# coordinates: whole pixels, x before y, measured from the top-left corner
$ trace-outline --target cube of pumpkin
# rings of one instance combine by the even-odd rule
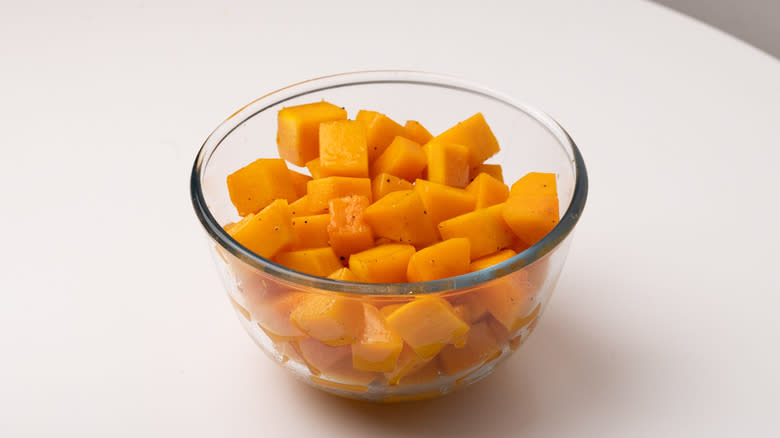
[[[529,289],[526,276],[520,272],[507,277],[495,280],[472,292],[478,295],[490,314],[508,330],[512,332],[522,327],[522,318],[530,313],[536,303],[535,293]]]
[[[512,184],[511,191],[511,196],[537,197],[550,196],[557,196],[556,176],[552,173],[546,173],[532,172],[527,174]]]
[[[358,342],[352,344],[352,351],[353,367],[358,370],[380,372],[392,372],[403,347],[403,341],[399,335],[388,327],[378,309],[371,304],[363,303],[364,317],[364,327]]]
[[[302,174],[293,170],[289,170],[290,178],[291,183],[294,189],[298,199],[306,194],[307,186],[308,181],[312,180],[312,176]]]
[[[274,259],[275,262],[294,270],[316,276],[324,277],[337,270],[343,267],[338,256],[331,247],[323,247],[285,252],[279,253]]]
[[[455,296],[450,299],[454,309],[462,308],[457,315],[466,322],[471,325],[481,320],[484,316],[488,314],[488,311],[480,295],[470,291],[465,293]]]
[[[373,162],[377,157],[381,155],[390,144],[395,137],[405,135],[405,128],[385,115],[374,111],[360,110],[356,116],[356,120],[365,124],[368,130],[367,134],[368,154],[369,162]]]
[[[418,368],[401,377],[399,381],[399,385],[420,385],[436,381],[440,376],[440,365],[437,357],[436,356]]]
[[[469,161],[468,149],[463,145],[452,143],[445,143],[434,139],[423,147],[427,160],[427,179],[430,181],[459,188],[464,188],[469,182]]]
[[[309,195],[304,195],[293,203],[289,204],[290,212],[294,217],[303,216],[309,216],[323,214],[327,212],[327,205],[323,208],[316,209],[312,208]]]
[[[319,149],[320,175],[324,177],[331,176],[368,177],[367,127],[362,122],[348,120],[341,120],[330,122],[325,122],[320,125],[319,132]]]
[[[435,137],[433,141],[438,141],[446,143],[453,143],[463,145],[468,149],[469,161],[470,167],[475,167],[481,164],[488,158],[496,154],[500,149],[497,140],[482,114],[478,113],[461,122]]]
[[[513,243],[515,236],[507,225],[502,215],[504,203],[467,213],[444,221],[439,224],[439,231],[443,239],[458,237],[465,237],[469,239],[471,246],[471,258],[476,259],[495,252],[507,247]]]
[[[410,182],[392,175],[384,173],[380,173],[372,179],[372,194],[374,200],[379,200],[389,193],[394,191],[409,190],[413,189],[414,186]]]
[[[470,254],[470,244],[467,238],[452,238],[421,249],[411,256],[407,270],[407,278],[409,282],[415,282],[428,281],[458,276],[469,272]]]
[[[471,272],[479,271],[507,260],[513,257],[518,254],[514,250],[510,249],[505,249],[473,261],[470,265],[469,270]]]
[[[339,280],[341,281],[360,282],[360,280],[349,268],[343,267],[327,276],[330,279]]]
[[[466,187],[466,191],[473,194],[476,198],[476,210],[505,202],[509,196],[509,188],[502,182],[486,173],[481,173]]]
[[[377,175],[383,173],[391,174],[411,182],[420,177],[427,164],[427,157],[419,143],[400,136],[395,138],[385,150],[373,163],[371,167],[371,175]]]
[[[292,217],[286,200],[278,199],[253,216],[245,223],[241,222],[232,227],[229,233],[239,243],[262,257],[270,258],[294,244],[298,238],[292,226]]]
[[[334,369],[345,359],[350,357],[351,353],[350,345],[334,346],[327,345],[316,339],[310,338],[305,338],[293,343],[304,362],[313,374],[320,375],[324,371],[328,371]]]
[[[387,380],[389,385],[395,385],[399,384],[402,378],[419,370],[432,361],[433,357],[425,358],[419,357],[408,344],[404,344],[401,352],[392,371],[384,374]]]
[[[526,244],[531,245],[540,240],[554,228],[559,221],[558,199],[554,196],[527,197],[523,196],[510,196],[503,211],[503,218],[516,236]]]
[[[327,209],[330,200],[352,195],[361,195],[367,197],[370,201],[372,198],[371,181],[367,178],[339,177],[325,177],[307,182],[307,190],[310,204],[312,209]]]
[[[305,166],[309,171],[313,179],[318,179],[323,177],[321,161],[319,157],[313,159],[306,162]]]
[[[466,345],[460,348],[450,345],[444,347],[441,351],[438,358],[441,366],[441,372],[446,375],[456,375],[476,367],[501,354],[502,346],[498,344],[486,322],[479,322],[471,327]]]
[[[291,312],[295,309],[306,296],[305,293],[291,291],[269,296],[267,300],[254,303],[249,310],[252,317],[258,324],[274,342],[282,342],[302,338],[306,335],[292,323],[290,319]]]
[[[406,282],[406,272],[409,259],[415,251],[414,246],[403,244],[385,244],[351,255],[349,259],[349,265],[350,269],[362,282],[377,283],[391,283]]]
[[[474,210],[476,203],[476,199],[474,195],[464,190],[437,183],[432,182],[422,179],[418,179],[415,183],[414,190],[419,194],[425,208],[427,215],[429,215],[434,225],[438,226],[440,222],[466,213]]]
[[[311,248],[319,248],[328,246],[329,238],[327,229],[330,219],[329,214],[318,214],[320,215],[302,216],[295,216],[292,220],[292,224],[297,236],[297,243],[290,248],[296,250]]]
[[[454,314],[452,307],[445,299],[428,296],[422,297],[402,306],[389,315],[386,319],[388,326],[395,330],[420,358],[429,358],[435,356],[447,343],[469,331],[469,326]]]
[[[408,138],[422,145],[433,139],[433,135],[420,123],[417,121],[411,120],[407,120],[404,126],[405,133],[404,137]]]
[[[363,325],[363,309],[362,304],[359,300],[328,293],[312,293],[306,295],[292,311],[289,319],[302,331],[307,335],[331,346],[337,346],[351,344],[357,341],[360,336]]]
[[[393,303],[395,304],[390,304],[382,306],[379,310],[383,318],[385,318],[391,314],[393,312],[405,304],[406,303]]]
[[[256,213],[277,199],[284,199],[291,202],[298,198],[297,194],[288,169],[284,161],[280,159],[259,159],[227,176],[227,183],[230,199],[238,211],[239,215],[245,216],[251,213]]]
[[[278,117],[277,144],[279,153],[282,158],[298,166],[302,166],[309,161],[317,157],[319,152],[319,127],[322,122],[347,119],[347,113],[344,109],[332,104],[324,101],[289,107],[279,110]]]
[[[421,198],[415,190],[405,190],[390,193],[372,204],[366,209],[365,216],[375,235],[393,240],[398,242],[411,244],[419,247],[426,246],[439,238],[435,227],[426,211]]]
[[[329,238],[330,245],[338,256],[346,256],[370,248],[374,246],[374,237],[371,228],[365,221],[365,211],[369,204],[369,199],[364,196],[351,195],[346,197],[331,199],[329,203],[329,222],[327,226],[327,234]]]
[[[504,182],[502,169],[501,165],[497,164],[483,164],[471,168],[470,173],[470,181],[472,181],[481,173],[486,173],[500,181]]]

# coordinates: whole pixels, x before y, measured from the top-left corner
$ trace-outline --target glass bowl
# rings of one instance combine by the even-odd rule
[[[484,378],[528,338],[543,314],[568,253],[572,232],[584,207],[587,194],[587,174],[580,152],[565,130],[547,114],[481,86],[442,75],[404,71],[375,71],[340,74],[301,82],[267,94],[238,110],[212,132],[197,155],[191,175],[191,194],[194,210],[205,230],[210,249],[228,295],[244,328],[267,355],[306,383],[340,396],[369,401],[386,402],[423,399],[443,395]],[[543,239],[506,261],[477,272],[442,280],[401,284],[369,284],[331,280],[297,272],[256,255],[229,236],[222,227],[240,219],[228,195],[226,176],[260,157],[278,157],[276,145],[277,112],[284,107],[324,100],[346,107],[352,119],[359,108],[382,112],[395,120],[419,120],[435,134],[479,111],[484,114],[502,148],[489,162],[502,164],[506,183],[510,184],[530,171],[556,173],[562,219]],[[424,349],[404,343],[402,349],[379,346],[360,350],[349,337],[329,341],[330,346],[303,333],[289,318],[298,303],[313,296],[320,301],[332,330],[344,330],[354,323],[353,317],[367,303],[379,310],[380,319],[399,305],[415,301],[421,306],[420,317],[406,320],[405,332],[433,340],[442,331],[454,337],[445,346],[415,338],[414,342],[435,344]],[[468,334],[461,332],[459,322],[468,324]]]

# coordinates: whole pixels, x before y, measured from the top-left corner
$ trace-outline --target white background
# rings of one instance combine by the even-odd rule
[[[395,2],[168,2],[129,1],[108,8],[103,2],[5,2],[0,15],[0,177],[2,246],[0,267],[0,436],[331,436],[335,437],[444,436],[777,436],[780,432],[780,330],[778,284],[778,161],[780,157],[780,62],[732,38],[654,4],[639,1]],[[264,356],[243,331],[224,296],[188,198],[188,173],[198,147],[216,125],[246,102],[286,84],[324,74],[370,68],[410,68],[460,75],[534,104],[555,116],[579,143],[591,176],[590,196],[558,288],[534,336],[490,378],[461,392],[430,402],[380,407],[344,401],[299,384]]]

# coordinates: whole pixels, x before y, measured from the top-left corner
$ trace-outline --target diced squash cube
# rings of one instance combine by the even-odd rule
[[[323,177],[322,167],[320,158],[318,157],[308,161],[305,165],[311,174],[313,179],[318,179]]]
[[[384,373],[389,385],[398,385],[402,378],[419,370],[432,361],[433,357],[423,358],[417,355],[414,351],[408,344],[404,344],[401,353],[398,358],[395,367],[392,372]]]
[[[452,346],[445,346],[439,355],[439,361],[442,373],[446,375],[456,375],[466,371],[484,363],[500,354],[502,346],[498,344],[493,336],[492,332],[486,322],[479,322],[471,327],[465,347],[459,348]]]
[[[412,347],[415,353],[422,358],[429,358],[434,356],[450,341],[463,335],[469,331],[469,326],[454,314],[451,305],[443,298],[426,296],[422,297],[402,306],[389,315],[386,319],[387,324],[399,334],[407,344]]]
[[[385,237],[398,242],[411,244],[420,247],[426,246],[438,239],[436,228],[427,214],[420,195],[415,190],[393,191],[366,208],[365,217],[376,236]]]
[[[406,272],[409,259],[415,251],[414,246],[403,244],[385,244],[351,255],[349,259],[349,265],[350,269],[362,282],[377,283],[391,283],[406,282]]]
[[[309,161],[317,157],[319,152],[319,126],[323,122],[347,119],[347,113],[344,109],[324,101],[319,102],[284,108],[278,112],[278,120],[277,143],[279,153],[282,158],[298,166],[302,166]]]
[[[382,307],[379,310],[383,318],[385,318],[391,314],[392,312],[401,307],[405,303],[398,303],[394,304],[389,304]]]
[[[351,344],[357,341],[360,336],[363,325],[363,307],[360,301],[331,294],[312,293],[305,296],[290,314],[291,321],[302,331],[309,336],[331,346],[337,346]]]
[[[556,176],[552,173],[546,173],[532,172],[527,174],[514,183],[511,188],[511,197],[517,196],[530,197],[557,196]]]
[[[349,268],[343,267],[328,276],[329,279],[339,280],[341,281],[360,282],[360,280]]]
[[[373,163],[371,167],[371,175],[377,175],[383,173],[391,174],[411,182],[420,177],[427,164],[427,158],[420,144],[403,137],[396,137],[393,141],[377,159]]]
[[[328,214],[319,214],[321,215],[303,216],[295,216],[292,220],[292,224],[297,236],[297,243],[290,249],[297,250],[311,248],[320,248],[328,246],[329,239],[327,229],[330,219]]]
[[[312,177],[289,169],[291,183],[294,188],[296,195],[296,199],[298,199],[306,194],[307,186],[308,181],[312,180]]]
[[[458,276],[469,272],[470,254],[470,244],[467,238],[452,238],[421,249],[411,256],[407,270],[407,278],[409,282],[415,282],[428,281]]]
[[[420,196],[426,212],[430,217],[434,225],[438,226],[440,222],[475,210],[476,200],[474,195],[464,190],[437,183],[419,179],[415,183],[414,189]]]
[[[414,370],[401,378],[398,385],[420,385],[436,381],[440,376],[440,365],[437,357],[435,357],[426,363],[422,364],[422,366]]]
[[[481,270],[497,264],[507,260],[513,257],[518,254],[514,250],[510,249],[505,249],[473,261],[470,265],[469,271],[473,272]]]
[[[453,143],[462,145],[468,148],[470,168],[475,167],[481,164],[488,158],[496,154],[500,149],[497,141],[492,131],[481,113],[477,113],[471,117],[461,122],[439,135],[435,137],[433,141],[438,141],[446,143]]]
[[[468,324],[472,325],[482,319],[488,312],[487,308],[478,293],[467,292],[452,298],[451,301],[454,309],[461,308],[460,313],[458,315]]]
[[[327,209],[330,199],[340,198],[352,195],[359,195],[367,197],[370,201],[372,196],[371,191],[371,181],[367,178],[339,177],[325,177],[307,182],[307,190],[310,204],[312,209]]]
[[[372,179],[372,194],[375,201],[394,191],[409,190],[413,189],[414,186],[410,182],[392,175],[384,173],[380,173]]]
[[[459,188],[464,188],[469,182],[469,161],[468,149],[463,145],[432,140],[423,147],[425,153],[427,158],[427,179],[430,181]]]
[[[497,164],[482,164],[472,168],[470,172],[470,181],[472,181],[481,173],[486,173],[490,175],[500,181],[504,182],[502,169],[501,165]]]
[[[292,291],[270,296],[266,301],[254,303],[250,308],[250,313],[259,326],[276,342],[280,342],[303,338],[306,335],[291,322],[290,317],[291,312],[298,306],[306,294]]]
[[[324,177],[331,176],[368,177],[367,127],[362,122],[348,120],[341,120],[330,122],[325,122],[320,125],[319,134],[319,148],[320,174]]]
[[[276,199],[284,199],[290,202],[294,201],[298,197],[292,182],[289,171],[284,161],[280,159],[259,159],[227,176],[227,183],[230,199],[238,211],[239,215],[245,216],[251,213],[256,213],[267,206]]]
[[[318,375],[336,368],[345,358],[349,358],[351,354],[351,349],[349,345],[335,346],[329,346],[316,339],[310,338],[304,338],[292,344],[297,347],[298,352],[313,374]]]
[[[229,234],[242,245],[264,258],[270,258],[294,244],[298,238],[292,226],[292,217],[286,200],[278,199],[253,216],[250,220],[243,224],[239,223],[231,229]]]
[[[510,196],[503,211],[503,217],[506,223],[518,238],[527,244],[532,245],[540,240],[554,228],[559,221],[558,202],[557,197],[551,196],[532,197],[516,196]]]
[[[403,347],[403,341],[398,334],[388,327],[378,309],[372,305],[364,303],[364,327],[358,342],[352,344],[352,353],[353,365],[355,369],[364,371],[385,372],[392,372]]]
[[[310,379],[319,385],[344,390],[355,392],[367,392],[369,384],[382,375],[380,373],[357,370],[353,366],[351,354],[345,357],[340,359],[329,367],[327,370],[323,370],[321,376],[311,376]]]
[[[325,208],[316,209],[312,208],[309,195],[305,195],[289,205],[291,215],[295,217],[302,216],[310,216],[314,215],[323,214],[327,212],[327,204]]]
[[[490,329],[494,338],[498,344],[502,346],[509,342],[510,338],[512,337],[512,333],[492,316],[488,316],[485,321]]]
[[[374,111],[360,110],[356,116],[356,120],[365,124],[368,130],[367,134],[368,154],[369,162],[373,162],[378,156],[380,156],[393,140],[396,136],[403,136],[406,132],[403,126],[400,125],[385,115]]]
[[[469,239],[471,246],[471,258],[476,259],[495,252],[507,247],[513,243],[514,235],[503,219],[502,214],[503,204],[493,206],[464,214],[440,223],[439,230],[443,239],[448,239],[456,237],[465,237]]]
[[[529,289],[527,280],[525,275],[516,273],[510,276],[490,282],[472,293],[478,294],[487,309],[498,322],[511,332],[521,328],[522,318],[531,312],[536,303],[535,294]]]
[[[369,199],[364,196],[351,195],[346,197],[331,199],[329,203],[329,222],[327,226],[327,233],[331,246],[337,255],[346,256],[370,248],[374,246],[374,237],[370,226],[364,220],[365,209],[369,206]]]
[[[404,137],[408,138],[422,145],[433,139],[433,135],[420,123],[417,121],[411,120],[407,120],[404,126],[405,132]]]
[[[509,196],[509,188],[502,182],[486,173],[481,173],[466,187],[466,191],[473,194],[476,198],[476,210],[505,202]]]
[[[324,277],[344,266],[340,262],[339,258],[330,246],[322,248],[307,249],[280,253],[273,259],[278,263],[291,269],[312,275]]]

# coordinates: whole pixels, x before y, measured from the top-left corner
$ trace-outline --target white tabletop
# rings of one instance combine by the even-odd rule
[[[162,3],[140,0],[109,8],[101,2],[8,3],[0,15],[0,83],[2,230],[0,294],[0,436],[305,436],[309,437],[472,436],[777,436],[780,432],[780,317],[778,203],[780,148],[780,62],[720,32],[655,5],[641,1],[393,2],[195,2]],[[548,111],[565,126],[580,146],[591,176],[591,193],[557,290],[534,336],[493,375],[464,391],[430,402],[380,406],[340,400],[300,384],[265,357],[244,332],[225,298],[189,201],[188,174],[197,149],[213,128],[242,104],[288,83],[330,73],[373,68],[409,68],[453,74],[485,84]]]

